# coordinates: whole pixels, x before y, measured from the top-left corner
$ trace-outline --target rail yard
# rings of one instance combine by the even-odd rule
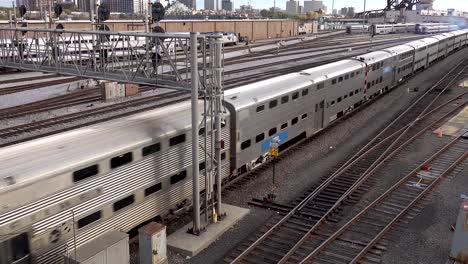
[[[0,159],[0,263],[86,263],[102,252],[128,263],[456,263],[455,242],[463,236],[459,229],[468,182],[468,84],[468,30],[447,24],[373,25],[368,33],[348,31],[326,31],[319,34],[273,39],[229,46],[222,39],[222,34],[114,32],[15,28],[0,28]]]

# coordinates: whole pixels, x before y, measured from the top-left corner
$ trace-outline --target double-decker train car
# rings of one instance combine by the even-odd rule
[[[127,232],[147,222],[189,206],[192,195],[191,136],[190,103],[186,101],[146,112],[2,148],[0,154],[3,168],[0,172],[0,264],[13,263],[51,263],[60,262],[65,254],[76,246],[82,246],[109,230],[115,229]],[[222,129],[222,177],[226,180],[249,172],[269,159],[268,150],[273,139],[279,142],[280,151],[324,129],[343,116],[396,86],[402,80],[449,54],[449,36],[437,35],[418,42],[400,45],[348,59],[232,89],[225,92],[224,103],[227,110]],[[468,29],[450,33],[454,36],[452,53],[456,48],[455,39],[466,48]],[[200,188],[204,189],[205,155],[200,155]],[[204,140],[203,128],[200,128],[200,143]]]

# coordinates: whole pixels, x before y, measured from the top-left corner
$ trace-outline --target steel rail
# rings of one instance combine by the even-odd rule
[[[282,264],[286,262],[288,258],[292,255],[325,220],[345,199],[354,192],[374,173],[391,157],[395,155],[400,150],[405,146],[412,142],[415,138],[431,127],[432,127],[435,122],[421,130],[415,135],[405,142],[400,144],[396,149],[392,150],[416,123],[422,120],[422,116],[428,116],[424,114],[448,88],[452,86],[455,81],[456,83],[456,77],[452,79],[424,109],[417,117],[414,121],[407,125],[405,129],[400,134],[373,163],[360,177],[335,203],[307,232],[288,252],[278,263]],[[442,82],[442,79],[418,99],[414,104],[414,105],[418,103],[438,85]],[[462,70],[458,72],[457,77],[461,75],[468,67],[466,65]],[[459,98],[460,96],[455,97]],[[466,104],[466,102],[462,105]]]
[[[421,170],[421,166],[430,162],[444,152],[459,140],[460,136],[450,142],[441,149],[419,165],[412,171],[407,175],[395,184],[388,190],[373,202],[365,208],[359,213],[333,234],[318,247],[316,248],[300,262],[300,264],[305,263],[315,256],[325,247],[332,241],[340,235],[352,224],[361,216],[376,204],[388,196],[391,192],[397,188],[409,178],[413,176]],[[457,165],[459,163],[457,162],[466,158],[467,152],[455,161]],[[442,175],[451,170],[454,164],[451,165]]]
[[[279,226],[288,220],[292,215],[301,210],[308,202],[319,194],[324,189],[336,178],[361,158],[369,153],[379,145],[381,145],[384,140],[375,146],[363,153],[362,152],[372,144],[385,132],[414,107],[428,94],[434,89],[459,67],[461,65],[468,60],[468,58],[458,64],[446,74],[439,81],[426,91],[423,95],[401,114],[390,124],[372,140],[350,159],[344,164],[324,182],[305,198],[280,220],[245,250],[230,263],[237,263],[253,250],[256,246],[268,237]],[[323,216],[312,228],[316,227],[324,218]],[[325,214],[327,215],[337,206],[334,206]],[[291,255],[294,251],[289,251],[285,257]],[[343,199],[339,199],[335,204],[340,204]],[[280,263],[284,262],[287,259],[283,257]],[[368,169],[364,175],[369,174]],[[465,66],[463,70],[467,68],[468,66]],[[348,192],[341,197],[346,196]],[[410,128],[409,124],[406,129]],[[418,117],[419,121],[422,117]],[[392,145],[395,145],[396,140]],[[294,247],[293,250],[298,249]]]
[[[468,152],[466,152],[459,158],[446,170],[437,178],[419,195],[398,215],[371,241],[369,243],[351,262],[353,264],[357,263],[368,251],[372,247],[376,244],[378,240],[382,238],[382,237],[398,220],[426,194],[430,190],[434,188],[436,184],[465,159],[468,157]]]

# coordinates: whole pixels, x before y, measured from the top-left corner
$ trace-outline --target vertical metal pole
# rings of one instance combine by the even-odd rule
[[[94,9],[96,5],[95,2],[95,0],[89,0],[90,8],[89,13],[90,11],[90,18],[92,32],[96,30],[95,26],[94,15]],[[96,69],[96,63],[95,48],[96,38],[95,34],[92,34],[92,43],[91,47],[92,49],[92,53],[91,51],[93,69]]]
[[[192,125],[192,155],[193,195],[193,233],[197,235],[200,231],[200,207],[199,200],[200,202],[199,171],[199,143],[198,126],[199,122],[198,109],[198,82],[197,46],[197,37],[198,33],[194,32],[190,32],[190,45],[191,59],[190,63],[191,69],[191,86],[192,90],[191,97]]]
[[[364,5],[363,18],[362,33],[363,35],[364,33],[365,18],[366,16],[366,0],[364,0]]]
[[[217,188],[216,193],[217,200],[216,209],[218,216],[221,217],[223,212],[221,210],[222,205],[221,196],[221,175],[222,168],[221,159],[221,132],[222,110],[223,83],[222,80],[222,41],[219,37],[215,42],[215,56],[214,67],[215,71],[214,75],[215,103],[215,124],[216,128],[215,141],[215,148],[216,170],[216,184]]]

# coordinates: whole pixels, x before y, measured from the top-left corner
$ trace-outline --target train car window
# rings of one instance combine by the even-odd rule
[[[348,80],[349,78],[349,74],[346,74],[345,76],[345,80]]]
[[[262,133],[256,136],[256,143],[257,143],[264,140],[265,136],[265,135],[266,134]]]
[[[350,97],[353,96],[353,92],[352,90],[349,94]]]
[[[383,76],[381,76],[379,80],[380,80],[380,83],[384,82],[383,81]]]
[[[13,263],[23,263],[22,261],[20,262],[15,262],[20,260],[24,258],[30,254],[30,250],[29,246],[28,237],[27,233],[23,233],[11,239],[11,243],[12,257]],[[5,262],[0,262],[3,263]]]
[[[354,78],[355,74],[353,71],[350,75],[350,78]]]
[[[162,183],[158,183],[156,184],[151,186],[145,189],[144,193],[145,197],[157,192],[158,191],[162,189]]]
[[[93,176],[98,174],[98,165],[96,164],[97,165],[92,165],[74,172],[73,173],[73,182],[77,182]]]
[[[325,88],[325,84],[324,83],[320,83],[318,84],[317,85],[317,89],[319,90]]]
[[[301,117],[301,119],[306,119],[308,115],[309,114],[303,114]]]
[[[332,85],[335,85],[337,81],[338,80],[334,79],[332,81]]]
[[[288,127],[288,123],[285,123],[281,125],[281,129],[284,129]]]
[[[281,98],[281,104],[284,104],[288,102],[289,100],[289,96],[285,96]]]
[[[243,150],[249,147],[250,147],[251,143],[251,141],[249,140],[247,140],[241,143],[241,150]]]
[[[344,99],[348,98],[348,97],[347,93],[345,96],[344,94]]]
[[[157,143],[153,144],[143,148],[142,151],[142,155],[144,156],[148,156],[148,155],[156,153],[160,151],[161,147],[160,143]]]
[[[375,84],[375,80],[373,80],[371,86],[373,87]]]
[[[257,114],[258,112],[262,112],[265,108],[265,106],[263,105],[259,105],[261,106],[257,106],[256,110]]]
[[[199,171],[201,171],[205,169],[206,168],[206,164],[207,163],[203,162],[199,164]]]
[[[372,71],[375,71],[376,69],[376,65],[374,65],[376,64],[372,65]]]
[[[226,153],[224,152],[222,153],[221,154],[221,160],[225,160],[226,158]]]
[[[338,103],[342,101],[342,97],[339,97],[337,100]]]
[[[182,135],[179,135],[175,137],[170,138],[170,146],[174,146],[182,143],[185,142],[186,138],[185,134],[180,134]]]
[[[293,125],[297,124],[299,119],[297,118],[299,117],[296,117],[292,119],[291,124]]]
[[[304,89],[302,92],[302,96],[306,96],[308,94],[309,90],[308,89]]]
[[[335,103],[334,99],[331,103],[331,105],[334,105]]]
[[[343,81],[343,77],[339,77],[338,80],[338,82],[342,82]]]
[[[371,82],[367,83],[367,89],[370,89],[371,87],[371,83],[369,83]]]
[[[273,108],[277,106],[278,102],[277,100],[272,100],[274,101],[270,101],[269,104],[269,108]]]
[[[296,100],[299,96],[299,94],[300,93],[296,92],[292,94],[292,100]]]
[[[272,136],[276,134],[277,130],[277,129],[275,126],[273,129],[272,127],[269,131],[269,136]]]
[[[135,200],[134,195],[131,195],[119,200],[113,204],[113,211],[116,212],[134,203]]]
[[[78,229],[80,229],[90,224],[99,220],[102,216],[102,212],[101,211],[97,211],[89,215],[78,220],[77,225],[78,225]]]
[[[358,94],[359,90],[355,90],[354,94]]]
[[[381,64],[381,67],[384,67],[384,62],[382,60]]]
[[[113,169],[122,166],[131,162],[132,162],[133,158],[132,157],[132,152],[127,152],[129,153],[126,153],[116,157],[113,157],[110,161],[111,169]]]
[[[179,173],[174,175],[170,177],[170,181],[171,185],[175,184],[185,179],[187,175],[187,173],[184,169],[184,171],[180,172]]]

